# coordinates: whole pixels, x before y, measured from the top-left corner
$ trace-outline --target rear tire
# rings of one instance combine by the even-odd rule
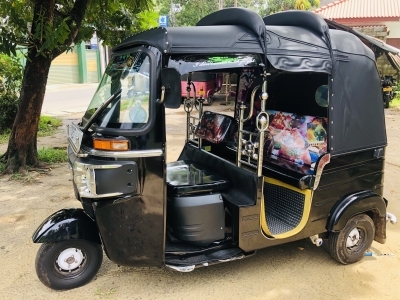
[[[389,108],[390,98],[389,96],[385,95],[384,98],[384,108]]]
[[[334,259],[343,264],[355,263],[359,261],[363,258],[365,253],[370,247],[373,241],[375,234],[375,229],[374,224],[371,218],[363,213],[359,215],[355,216],[349,220],[344,228],[339,232],[330,234],[328,238],[328,251]]]
[[[43,284],[50,288],[57,290],[62,290],[75,288],[83,285],[89,282],[97,273],[101,265],[103,257],[103,252],[100,245],[84,240],[66,240],[66,241],[46,243],[39,248],[36,258],[35,264],[37,276]]]

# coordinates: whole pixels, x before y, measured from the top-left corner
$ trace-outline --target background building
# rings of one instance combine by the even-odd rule
[[[51,66],[48,78],[48,84],[88,83],[95,83],[99,82],[104,71],[109,58],[109,51],[108,47],[103,47],[102,43],[97,38],[97,37],[95,32],[90,40],[74,46],[72,51],[65,52],[53,60]]]
[[[321,5],[326,4],[313,11],[325,18],[350,27],[358,31],[382,41],[396,48],[400,48],[400,0],[340,0],[334,1],[327,0],[321,1]],[[400,60],[397,55],[382,55],[377,58],[377,65],[381,75],[399,75],[398,69],[392,60]]]

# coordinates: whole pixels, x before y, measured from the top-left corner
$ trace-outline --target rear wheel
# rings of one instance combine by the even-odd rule
[[[207,99],[208,105],[212,105],[213,99],[212,95],[211,97],[210,95]]]
[[[370,247],[373,241],[375,234],[375,229],[374,224],[371,218],[363,213],[350,219],[342,230],[337,233],[331,233],[328,238],[328,250],[330,254],[334,259],[343,264],[355,263],[363,258],[365,253]]]
[[[384,106],[385,108],[389,108],[390,99],[388,95],[384,95]]]
[[[67,241],[47,243],[43,244],[39,249],[36,258],[35,266],[37,275],[43,284],[53,289],[59,290],[76,288],[85,284],[91,280],[96,274],[101,266],[103,255],[102,249],[100,245],[84,240],[67,240]]]

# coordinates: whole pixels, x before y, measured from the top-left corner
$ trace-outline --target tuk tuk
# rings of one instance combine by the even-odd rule
[[[201,99],[203,101],[203,105],[211,105],[213,101],[213,95],[217,92],[221,90],[223,77],[222,74],[215,74],[204,72],[196,72],[192,74],[191,81],[191,85],[190,87],[192,92],[192,96],[197,99]],[[187,80],[188,74],[181,75],[181,83],[182,95],[183,101],[187,96]],[[197,107],[197,101],[194,106]]]
[[[396,223],[396,217],[386,211],[388,202],[383,196],[385,150],[387,143],[380,79],[372,51],[352,34],[330,29],[321,17],[308,11],[288,11],[261,18],[255,11],[239,8],[229,8],[210,14],[191,27],[157,28],[131,36],[113,49],[113,55],[96,92],[80,123],[69,127],[68,157],[76,197],[83,207],[63,209],[49,216],[33,234],[33,242],[42,244],[37,253],[36,272],[43,284],[54,289],[71,289],[89,282],[100,268],[104,251],[109,259],[119,265],[139,267],[146,266],[165,266],[181,272],[188,272],[200,267],[246,258],[263,248],[308,238],[317,246],[323,245],[335,260],[342,264],[354,263],[361,260],[373,241],[385,244],[387,220]],[[235,108],[228,111],[203,110],[203,102],[199,101],[199,110],[194,110],[195,96],[190,88],[196,72],[216,74],[225,73],[238,74]],[[178,109],[182,104],[186,125],[185,144],[177,161],[167,164],[165,108]],[[181,76],[186,74],[188,95],[181,105]]]

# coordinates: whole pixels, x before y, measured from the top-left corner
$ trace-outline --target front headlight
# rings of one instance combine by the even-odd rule
[[[121,166],[120,164],[100,165],[86,164],[76,161],[75,161],[72,168],[73,174],[73,179],[79,193],[80,197],[91,198],[102,198],[107,197],[118,196],[122,194],[121,192],[116,192],[104,194],[97,194],[96,183],[96,176],[95,169],[111,169],[120,168]]]
[[[86,197],[91,194],[95,194],[96,193],[94,173],[94,170],[89,168],[90,165],[82,163],[75,161],[73,164],[73,179],[76,186],[80,195],[81,196]],[[94,189],[93,187],[94,184]]]

